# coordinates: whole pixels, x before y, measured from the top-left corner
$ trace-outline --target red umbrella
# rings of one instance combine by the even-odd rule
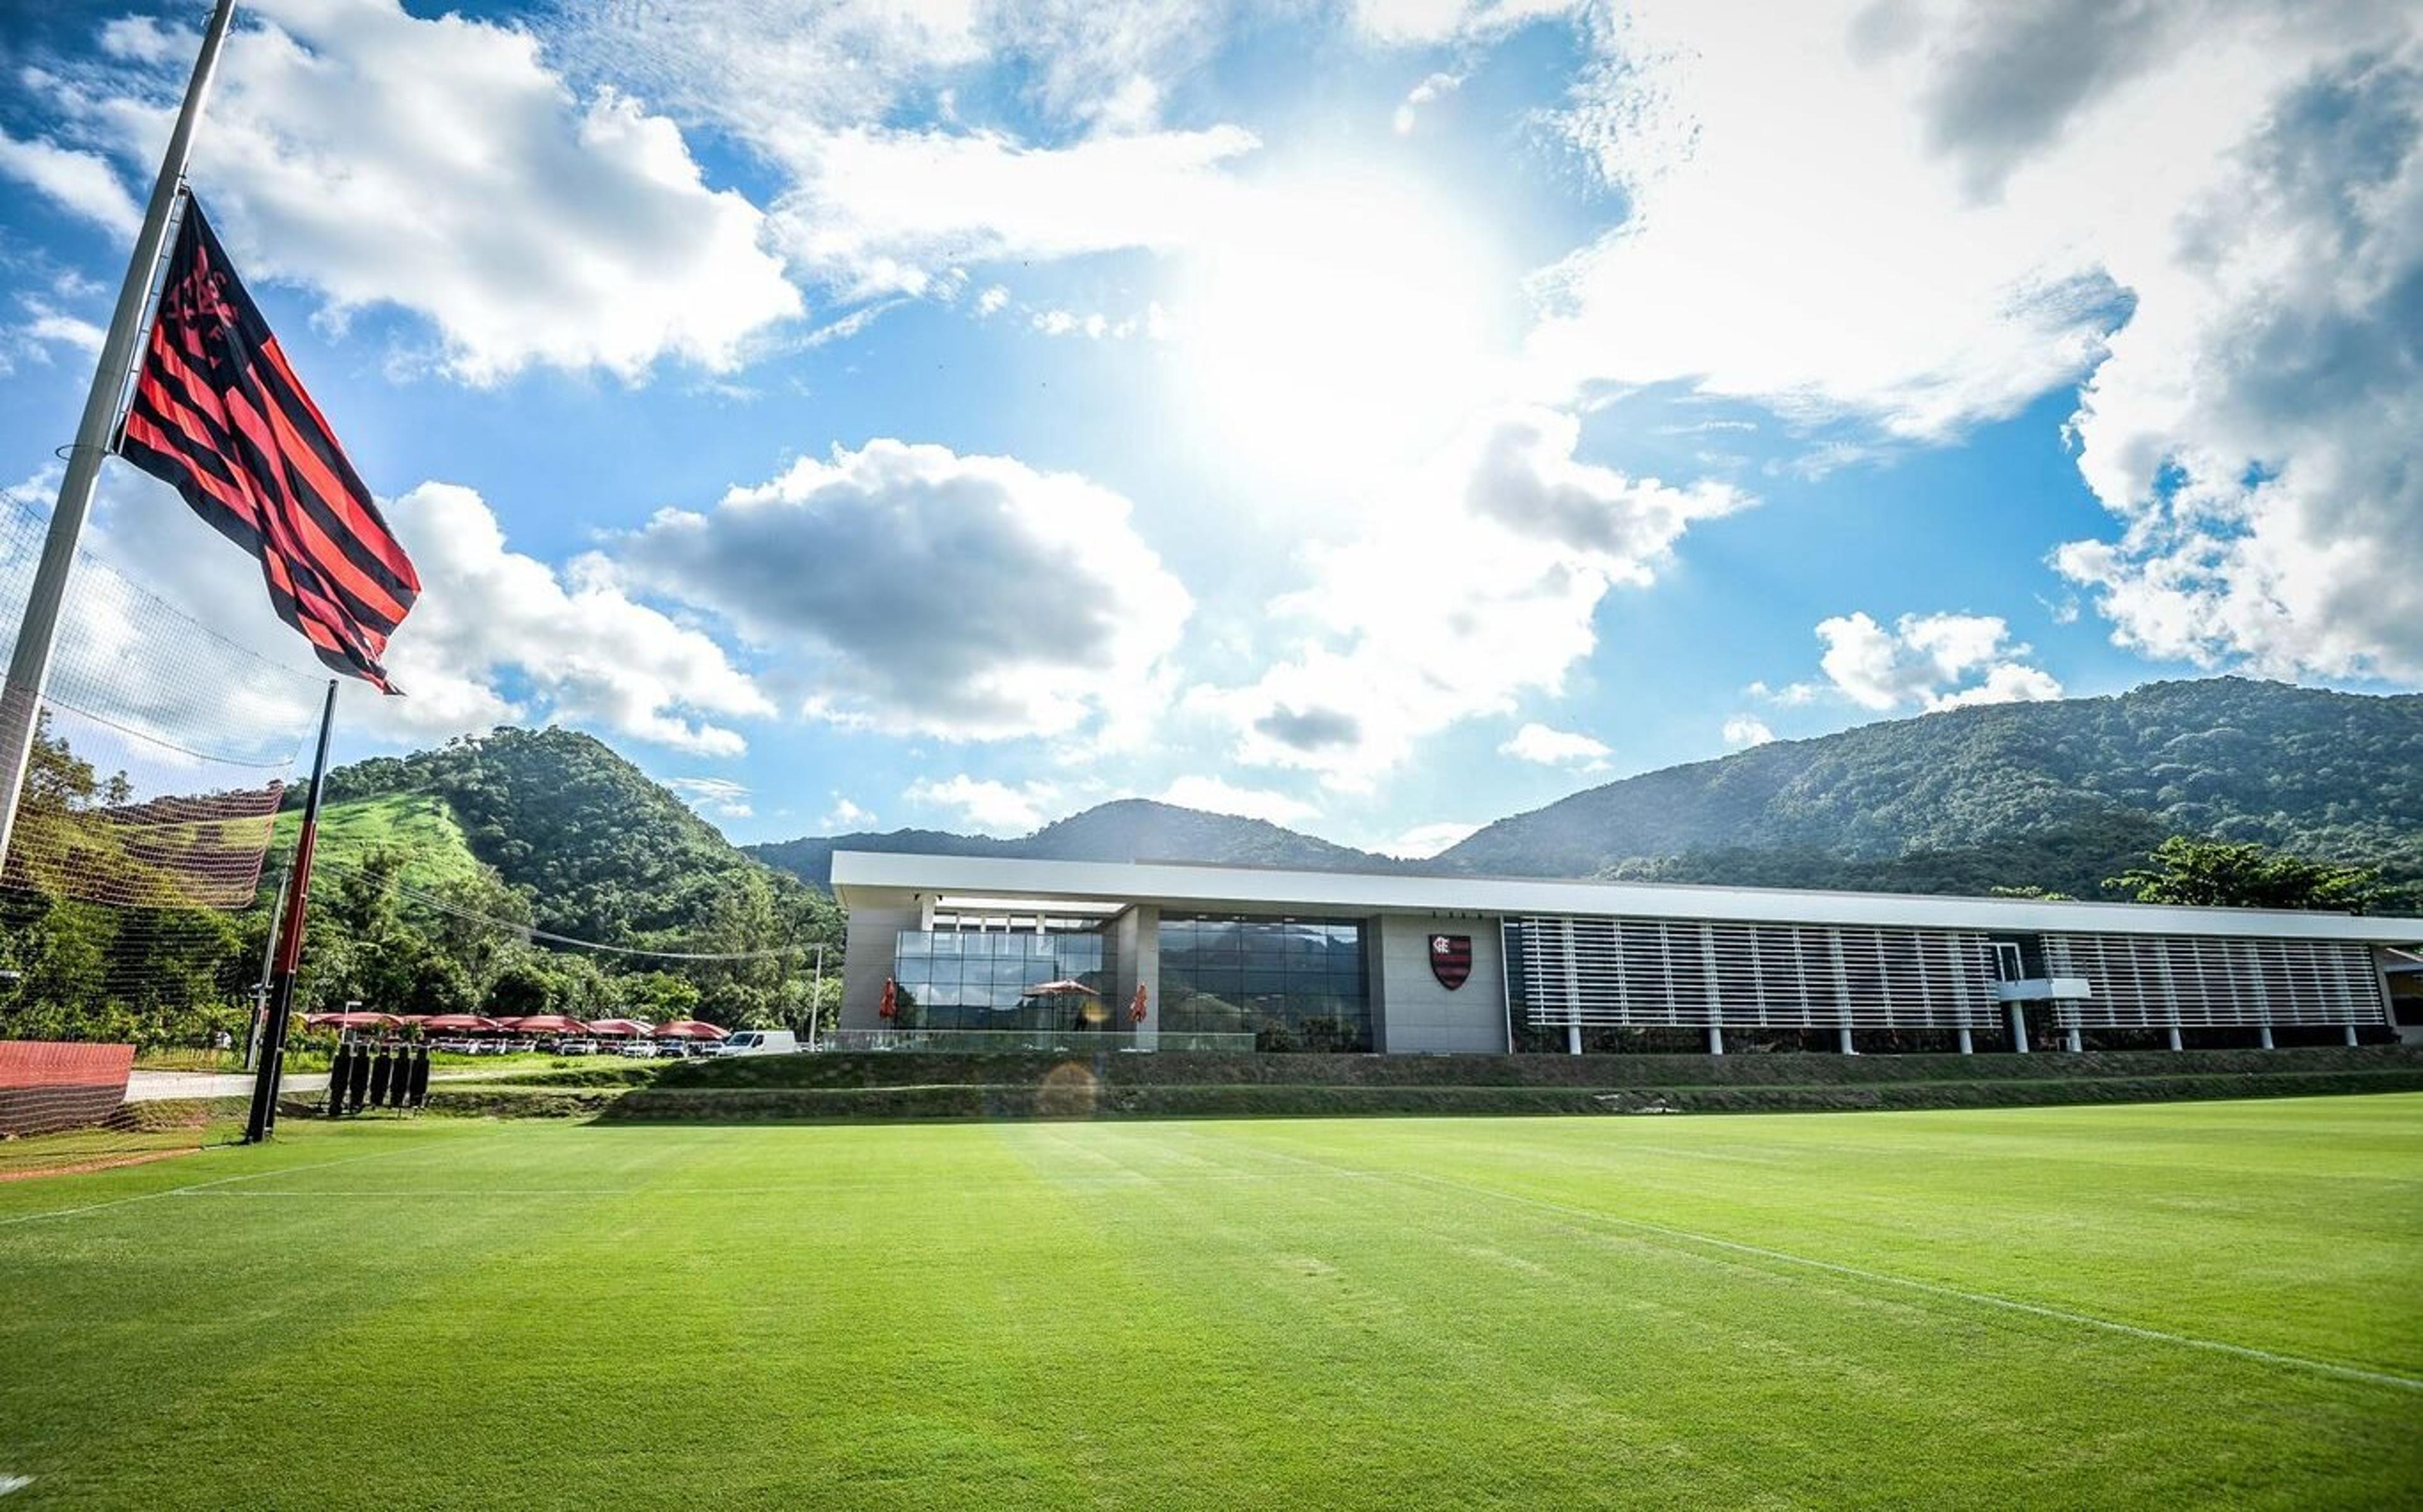
[[[589,1022],[586,1027],[591,1033],[603,1036],[617,1037],[643,1036],[651,1033],[651,1026],[643,1022],[624,1018],[609,1018]]]
[[[396,1026],[399,1021],[394,1016],[372,1012],[348,1012],[307,1016],[306,1022],[309,1027],[325,1028],[332,1027],[343,1030],[377,1029]]]
[[[563,1015],[540,1015],[499,1020],[504,1027],[517,1033],[585,1033],[588,1027],[583,1021]]]
[[[422,1027],[430,1031],[463,1032],[484,1032],[497,1031],[502,1027],[498,1021],[476,1015],[451,1014],[427,1018]]]
[[[678,1019],[655,1027],[653,1036],[660,1038],[721,1039],[728,1037],[729,1032],[718,1026],[693,1019]]]

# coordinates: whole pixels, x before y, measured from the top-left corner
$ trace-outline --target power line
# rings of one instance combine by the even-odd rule
[[[385,880],[397,894],[430,908],[467,921],[484,923],[530,938],[570,948],[617,955],[697,963],[746,962],[805,954],[815,947],[793,944],[762,951],[733,953],[693,953],[613,945],[560,934],[462,906],[422,892],[392,877]],[[373,875],[371,869],[358,863],[325,857],[319,865],[362,876]]]

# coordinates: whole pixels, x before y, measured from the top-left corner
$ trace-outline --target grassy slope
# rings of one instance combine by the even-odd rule
[[[426,794],[403,794],[330,803],[323,809],[320,856],[341,862],[353,861],[380,849],[398,851],[408,858],[402,876],[406,885],[420,889],[477,875],[481,868],[453,815],[441,799]],[[300,812],[291,810],[278,813],[271,851],[281,870],[299,831]]]
[[[668,1129],[472,1124],[297,1128],[272,1150],[218,1153],[100,1175],[0,1187],[0,1473],[37,1476],[11,1505],[1425,1505],[2393,1504],[2417,1485],[2423,1328],[2410,1305],[2423,1230],[2423,1095],[2302,1103],[1783,1118]],[[2372,1382],[2295,1362],[2329,1362],[2407,1378]]]

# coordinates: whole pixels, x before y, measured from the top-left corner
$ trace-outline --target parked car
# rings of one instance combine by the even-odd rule
[[[788,1031],[744,1031],[733,1034],[722,1042],[717,1053],[726,1057],[798,1053],[800,1048],[795,1032]]]
[[[653,1058],[664,1053],[657,1043],[644,1039],[632,1039],[620,1042],[613,1047],[613,1053],[624,1058],[644,1059]]]
[[[556,1042],[552,1047],[552,1053],[561,1056],[576,1056],[594,1055],[599,1052],[599,1044],[594,1038],[565,1038]]]

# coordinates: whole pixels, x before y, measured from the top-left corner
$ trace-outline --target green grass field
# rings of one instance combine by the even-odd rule
[[[293,1127],[276,1144],[0,1189],[0,1473],[33,1477],[6,1504],[90,1507],[1355,1506],[2394,1506],[2423,1495],[2423,1095],[2218,1104],[1843,1115],[812,1126],[608,1126],[468,1122]]]

